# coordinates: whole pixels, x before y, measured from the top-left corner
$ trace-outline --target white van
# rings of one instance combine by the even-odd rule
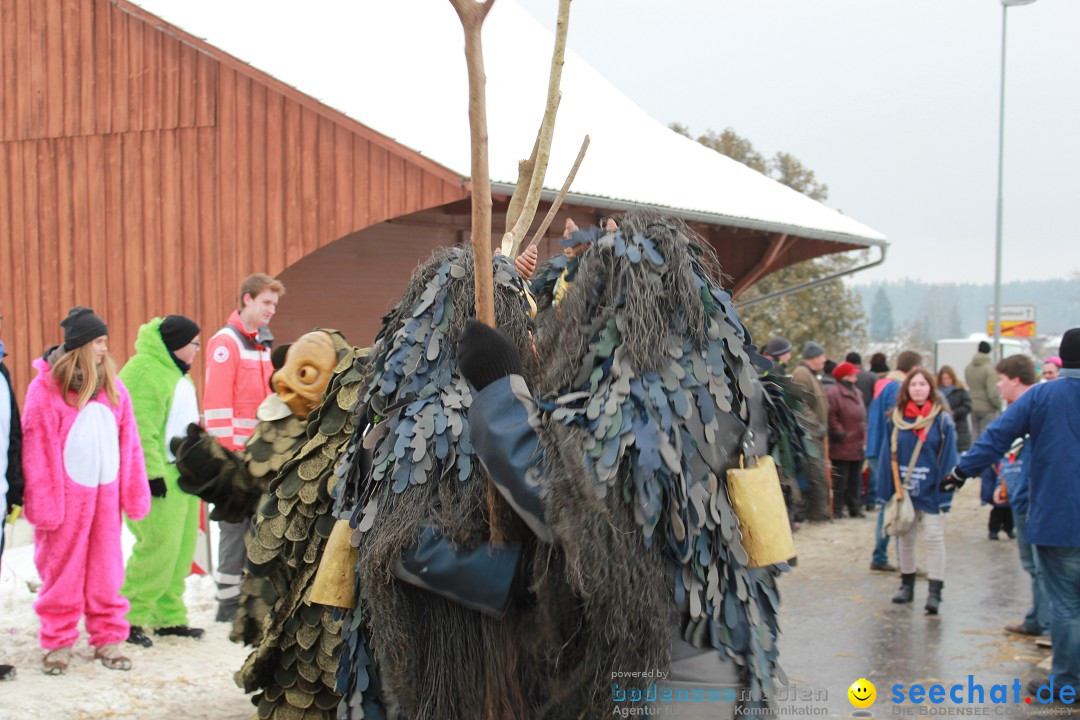
[[[949,365],[954,369],[961,380],[964,376],[964,370],[976,353],[980,342],[985,341],[993,345],[993,338],[981,333],[976,333],[964,339],[941,339],[935,344],[934,359],[934,368],[935,374],[943,365]],[[1001,358],[1019,354],[1030,354],[1030,343],[1025,339],[1009,337],[1001,337]],[[998,359],[994,359],[995,365]]]

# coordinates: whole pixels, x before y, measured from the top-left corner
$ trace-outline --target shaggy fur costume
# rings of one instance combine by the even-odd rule
[[[619,232],[605,234],[566,268],[539,272],[533,287],[541,313],[537,320],[545,374],[536,385],[547,428],[541,433],[546,516],[557,540],[533,561],[534,627],[521,634],[541,685],[534,694],[547,700],[532,716],[608,717],[613,711],[609,681],[614,670],[668,668],[672,618],[685,642],[697,648],[713,647],[726,662],[734,662],[754,704],[766,704],[776,676],[783,678],[777,659],[778,568],[749,569],[736,518],[727,496],[726,469],[769,451],[771,400],[758,381],[752,363],[765,367],[727,294],[717,283],[718,269],[706,246],[682,222],[647,212],[634,212],[621,219]],[[574,283],[556,306],[553,301],[555,277],[571,277]]]
[[[28,388],[22,421],[25,481],[25,516],[34,526],[35,564],[42,580],[35,607],[41,622],[39,637],[43,649],[71,646],[79,639],[78,622],[84,617],[91,645],[96,647],[126,641],[130,627],[125,617],[130,604],[119,592],[125,572],[120,540],[122,512],[132,519],[144,518],[150,507],[149,486],[130,397],[121,380],[115,384],[119,402],[115,407],[102,390],[80,410],[66,403],[48,362],[40,358],[33,363],[38,373]]]
[[[496,322],[517,345],[546,423],[541,439],[545,515],[556,543],[542,546],[500,500],[498,518],[509,538],[523,544],[531,603],[518,604],[500,622],[398,581],[390,569],[427,522],[456,544],[473,548],[488,540],[487,485],[468,436],[472,390],[458,375],[453,337],[472,313],[472,270],[468,249],[445,249],[417,271],[402,302],[387,316],[371,357],[369,390],[358,410],[357,428],[370,424],[362,445],[373,453],[367,464],[357,436],[342,462],[344,507],[353,507],[354,544],[358,545],[358,608],[346,615],[341,679],[346,717],[391,717],[400,712],[413,720],[450,717],[607,717],[613,713],[611,671],[670,667],[673,627],[689,647],[716,650],[715,661],[736,669],[753,705],[764,705],[781,671],[776,663],[777,568],[748,569],[737,520],[727,497],[725,473],[745,452],[748,462],[770,449],[769,400],[751,364],[766,366],[716,279],[716,263],[683,223],[641,212],[623,219],[623,231],[598,237],[594,247],[569,263],[560,258],[534,283],[540,312],[540,365],[534,355],[517,279],[503,259],[496,258]],[[569,288],[556,307],[552,292],[559,281]]]
[[[400,711],[412,720],[428,718],[482,718],[485,699],[519,697],[513,656],[515,623],[509,617],[500,623],[455,603],[402,582],[392,574],[392,566],[406,548],[414,544],[422,524],[433,523],[447,538],[471,548],[490,538],[486,478],[469,442],[468,412],[473,393],[457,370],[456,337],[469,319],[474,318],[473,260],[470,248],[454,247],[439,250],[415,272],[401,302],[385,317],[366,370],[368,388],[358,408],[358,429],[371,422],[365,438],[356,433],[341,466],[347,480],[341,503],[353,508],[354,544],[358,546],[358,607],[346,615],[344,638],[349,650],[342,658],[343,715],[350,718],[393,717]],[[494,258],[496,323],[512,336],[526,360],[526,375],[535,370],[524,286],[506,257]],[[496,505],[506,538],[526,537],[524,527],[500,499]],[[370,463],[364,461],[360,441],[371,451]]]
[[[309,595],[322,554],[335,522],[331,493],[338,480],[333,469],[352,430],[349,413],[360,394],[359,373],[353,372],[354,364],[360,362],[366,351],[350,347],[340,333],[328,329],[338,360],[325,392],[323,404],[308,416],[300,447],[278,436],[284,451],[265,461],[273,465],[285,461],[272,479],[248,537],[248,556],[244,574],[245,596],[254,601],[254,589],[262,588],[261,597],[272,602],[262,638],[234,679],[246,691],[262,690],[255,697],[259,718],[279,720],[332,720],[341,697],[335,689],[341,644],[340,611],[310,602]],[[253,454],[247,463],[252,472],[260,471],[258,458],[262,453],[248,445]],[[263,443],[274,443],[270,435],[263,435]]]

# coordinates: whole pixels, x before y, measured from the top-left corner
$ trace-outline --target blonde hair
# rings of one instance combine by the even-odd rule
[[[110,354],[106,353],[99,364],[95,362],[93,343],[87,343],[64,354],[51,369],[51,373],[58,381],[64,401],[69,405],[81,409],[92,399],[100,387],[106,391],[110,401],[114,406],[118,404],[118,396],[116,388],[116,372],[115,363]],[[80,373],[83,381],[76,397],[72,400],[73,385]]]

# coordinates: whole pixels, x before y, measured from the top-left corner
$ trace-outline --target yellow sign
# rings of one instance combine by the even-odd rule
[[[1001,336],[1006,337],[1014,337],[1029,338],[1035,335],[1035,320],[1018,321],[1002,320],[1001,327]],[[994,325],[992,320],[988,324],[987,334],[993,337],[994,331]]]
[[[849,700],[854,707],[859,708],[868,708],[873,704],[876,698],[876,689],[874,685],[864,678],[860,678],[849,687],[848,692]]]

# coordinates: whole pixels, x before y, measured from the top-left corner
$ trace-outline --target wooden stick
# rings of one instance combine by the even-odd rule
[[[491,189],[488,161],[488,135],[486,113],[486,79],[482,54],[481,31],[483,23],[494,2],[490,0],[479,2],[475,0],[450,0],[461,21],[465,36],[465,52],[468,71],[469,91],[469,112],[471,149],[472,243],[474,251],[474,274],[476,314],[478,321],[495,327],[491,239],[491,214],[492,210]]]
[[[540,138],[538,133],[531,153],[528,159],[519,161],[518,166],[518,176],[516,185],[508,204],[504,229],[509,229],[515,226],[523,208],[526,195],[532,175],[539,146]]]
[[[502,252],[509,257],[515,257],[520,243],[534,220],[540,197],[549,158],[556,116],[561,97],[559,89],[564,61],[569,15],[570,0],[560,0],[557,21],[555,43],[551,64],[547,99],[544,116],[538,135],[539,139],[536,158],[521,214],[512,228],[508,228],[502,239]]]
[[[590,135],[585,135],[578,154],[563,185],[554,200],[548,212],[530,242],[529,247],[536,245],[544,235],[556,216],[564,200],[582,162],[590,142]]]

